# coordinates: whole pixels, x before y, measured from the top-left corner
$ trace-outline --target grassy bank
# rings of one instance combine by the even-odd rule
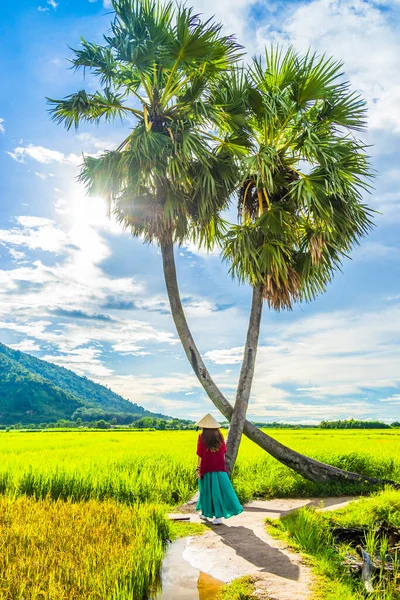
[[[245,576],[235,580],[228,584],[223,586],[217,596],[217,600],[259,600],[260,596],[256,595],[255,582],[255,578],[251,576]]]
[[[335,527],[358,528],[365,528],[363,545],[371,556],[386,557],[387,538],[378,539],[375,533],[377,526],[383,522],[394,527],[400,527],[400,492],[389,489],[352,503],[342,509],[331,512],[320,512],[312,508],[302,508],[277,521],[270,522],[268,526],[269,532],[285,541],[297,550],[305,554],[313,567],[316,578],[313,600],[359,600],[365,598],[376,600],[400,600],[400,550],[392,565],[394,571],[383,576],[383,571],[375,572],[372,580],[373,592],[367,592],[359,575],[351,574],[348,568],[342,564],[345,557],[357,557],[354,547],[347,544],[339,544],[335,549],[332,531]]]

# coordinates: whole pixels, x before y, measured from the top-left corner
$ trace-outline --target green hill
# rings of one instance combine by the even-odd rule
[[[69,370],[39,359],[25,353],[14,350],[0,343],[0,424],[53,422],[62,419],[75,419],[80,416],[84,420],[108,419],[122,415],[140,417],[147,416],[170,419],[164,415],[150,412],[142,407],[123,398],[106,387],[80,376]]]

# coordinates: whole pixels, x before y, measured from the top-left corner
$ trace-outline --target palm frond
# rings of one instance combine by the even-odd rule
[[[110,48],[101,46],[95,43],[91,43],[82,38],[81,39],[82,48],[76,49],[72,49],[75,55],[71,60],[74,69],[78,70],[81,68],[85,69],[87,68],[92,71],[94,75],[98,76],[102,86],[108,86],[113,82],[118,73],[118,65]]]
[[[49,111],[54,121],[59,124],[64,124],[68,131],[73,125],[76,130],[81,122],[98,123],[103,118],[107,121],[112,121],[118,118],[122,119],[126,115],[132,114],[139,117],[143,114],[138,110],[123,105],[122,100],[123,94],[113,93],[109,88],[105,88],[102,92],[97,92],[93,94],[89,94],[84,90],[68,96],[64,99],[58,100],[47,98],[47,101],[52,107]]]
[[[239,225],[231,227],[227,232],[223,255],[230,266],[230,273],[241,282],[263,286],[265,300],[273,309],[291,308],[294,302],[311,300],[324,291],[343,261],[373,225],[373,213],[363,201],[363,195],[370,191],[373,172],[363,144],[348,132],[363,129],[365,122],[365,103],[358,93],[352,91],[344,79],[342,62],[310,52],[303,57],[291,48],[285,50],[277,45],[266,49],[265,60],[256,57],[248,72],[248,81],[246,124],[253,137],[253,143],[246,147],[245,155],[240,157],[240,183],[237,194]]]

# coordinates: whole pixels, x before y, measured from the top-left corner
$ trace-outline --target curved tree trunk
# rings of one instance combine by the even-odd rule
[[[226,461],[228,473],[231,473],[236,461],[242,434],[244,429],[254,373],[258,343],[261,320],[263,303],[262,286],[253,287],[252,302],[247,335],[240,375],[238,384],[234,409],[230,424],[227,442],[227,448]]]
[[[197,377],[205,391],[216,407],[229,422],[232,418],[233,408],[212,379],[196,346],[186,320],[181,301],[177,281],[173,245],[172,241],[161,246],[164,275],[172,314],[178,334],[187,357]],[[320,462],[294,451],[267,435],[246,419],[244,427],[244,434],[279,461],[311,481],[318,482],[337,481],[359,483],[367,482],[372,483],[387,483],[399,487],[396,483],[390,480],[384,480],[342,470]]]

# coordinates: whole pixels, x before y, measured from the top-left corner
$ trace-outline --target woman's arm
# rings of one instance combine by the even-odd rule
[[[196,473],[198,478],[200,478],[200,470],[202,458],[203,450],[203,444],[201,434],[198,437],[197,447],[197,451],[196,451],[198,458],[198,464],[196,468]]]

